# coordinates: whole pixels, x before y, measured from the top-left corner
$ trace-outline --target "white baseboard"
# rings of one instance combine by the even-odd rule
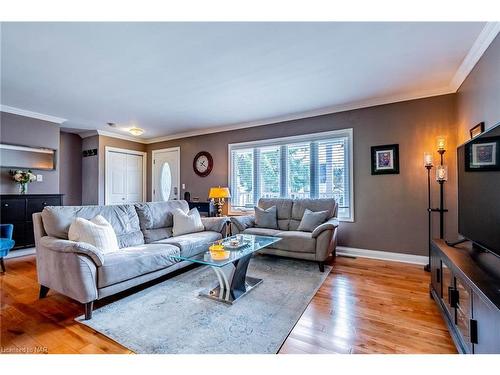
[[[357,257],[375,259],[408,263],[422,265],[426,265],[428,262],[428,257],[424,256],[397,253],[374,250],[363,249],[348,247],[341,246],[337,246],[336,251],[337,255],[341,255],[353,257]]]
[[[11,250],[7,256],[3,259],[9,259],[16,258],[24,256],[33,255],[36,253],[36,248],[34,247],[30,248],[28,248],[13,250]]]

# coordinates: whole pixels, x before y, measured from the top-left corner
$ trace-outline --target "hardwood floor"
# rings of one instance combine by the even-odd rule
[[[282,347],[279,353],[457,353],[444,323],[428,292],[429,274],[424,272],[420,266],[359,258],[355,259],[338,257],[331,273],[314,298]],[[84,326],[77,323],[72,319],[82,314],[82,305],[51,291],[46,299],[38,299],[38,285],[36,279],[35,256],[6,260],[7,273],[0,275],[0,353],[16,352],[45,353],[131,353],[129,350]],[[95,307],[102,306],[102,302]]]

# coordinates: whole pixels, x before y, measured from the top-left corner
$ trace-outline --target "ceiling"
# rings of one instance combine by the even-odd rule
[[[61,125],[76,131],[100,130],[124,134],[129,127],[138,126],[144,129],[143,140],[159,137],[172,137],[247,126],[300,116],[324,113],[452,92],[458,88],[457,71],[487,24],[483,22],[359,23],[326,23],[3,23],[1,34],[1,105],[58,117],[67,120]],[[108,127],[107,122],[118,123],[117,128]]]

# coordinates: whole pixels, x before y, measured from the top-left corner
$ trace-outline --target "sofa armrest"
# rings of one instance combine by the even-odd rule
[[[225,238],[226,233],[225,228],[226,230],[226,224],[230,222],[229,218],[225,217],[201,217],[201,220],[204,226],[206,231],[212,231],[221,233]]]
[[[255,216],[253,215],[246,215],[242,216],[233,216],[230,218],[231,222],[236,228],[239,232],[241,232],[248,228],[253,227],[255,224]]]
[[[332,218],[315,228],[313,232],[312,231],[312,236],[313,238],[317,238],[323,231],[328,230],[334,230],[338,227],[339,223],[338,219],[336,218]]]
[[[83,254],[87,256],[92,259],[96,266],[102,266],[104,263],[104,258],[102,252],[94,246],[88,243],[82,242],[77,242],[73,241],[54,238],[54,237],[45,236],[40,239],[40,244],[44,247],[50,250],[58,252]]]

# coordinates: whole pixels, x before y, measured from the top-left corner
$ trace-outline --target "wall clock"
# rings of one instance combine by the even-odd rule
[[[205,177],[209,175],[211,173],[213,166],[213,159],[210,153],[209,153],[205,151],[201,151],[194,157],[193,164],[193,168],[196,174],[201,177]]]

